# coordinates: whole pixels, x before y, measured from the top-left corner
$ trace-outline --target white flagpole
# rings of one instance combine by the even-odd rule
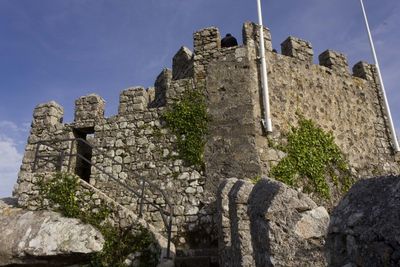
[[[386,95],[383,81],[375,49],[372,37],[370,30],[368,21],[366,13],[363,2],[364,1],[360,0],[360,2],[362,10],[364,17],[366,27],[370,43],[370,45],[374,59],[376,67],[378,74],[379,80],[382,90],[382,94],[384,99],[385,109],[388,117],[389,123],[392,139],[392,144],[395,151],[395,152],[399,152],[400,150],[392,118],[388,101]]]
[[[264,36],[262,15],[261,4],[260,0],[257,0],[258,17],[260,28],[260,32],[259,34],[260,38],[259,43],[260,41],[260,49],[261,71],[262,81],[263,97],[264,113],[264,117],[262,121],[264,127],[267,132],[272,132],[272,123],[270,113],[269,92],[268,83],[267,70],[265,56]]]

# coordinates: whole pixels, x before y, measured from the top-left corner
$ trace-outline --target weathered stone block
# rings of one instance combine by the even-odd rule
[[[15,204],[8,204],[6,199],[0,201],[0,229],[2,234],[0,236],[0,266],[11,265],[32,266],[36,265],[49,266],[62,266],[75,264],[88,259],[92,253],[99,252],[103,248],[104,238],[98,230],[89,224],[83,224],[80,220],[73,218],[66,218],[55,212],[49,211],[40,211],[34,212],[17,208]]]
[[[311,64],[313,61],[313,54],[314,54],[311,43],[307,41],[294,37],[290,36],[284,41],[281,45],[282,54],[288,56],[293,57]]]
[[[175,80],[193,77],[193,53],[186,47],[182,46],[173,58],[172,69],[172,79]]]
[[[320,65],[325,66],[340,73],[343,73],[348,74],[348,65],[347,58],[344,54],[331,50],[327,50],[325,51],[319,55],[319,61]]]
[[[127,114],[128,113],[132,113],[136,111],[143,111],[148,108],[147,107],[149,98],[148,99],[147,91],[142,87],[132,87],[134,88],[129,88],[121,92],[120,97],[120,101],[118,113],[121,115]]]
[[[104,119],[105,100],[96,94],[91,94],[78,98],[75,102],[75,116],[74,120],[77,128],[94,127],[95,123]]]
[[[252,45],[256,47],[258,49],[259,45],[260,31],[260,25],[257,24],[253,22],[244,22],[242,30],[243,44],[247,46]],[[263,29],[264,33],[264,42],[265,50],[268,51],[272,51],[272,47],[271,36],[270,30],[266,27],[264,25]]]
[[[324,239],[329,223],[329,215],[324,207],[319,207],[307,196],[279,182],[269,179],[263,179],[255,185],[248,181],[233,178],[224,180],[219,187],[217,196],[220,266],[326,266],[324,251]]]
[[[378,177],[362,180],[356,183],[333,211],[326,244],[329,266],[399,266],[400,262],[400,245],[398,239],[400,235],[400,177],[396,176],[390,176],[386,177]]]
[[[52,126],[55,126],[62,123],[63,116],[64,110],[63,112],[63,107],[54,101],[50,101],[50,102],[42,104],[36,106],[33,113],[33,118],[32,127],[36,129],[37,130],[47,129]]]
[[[161,72],[157,77],[154,86],[155,90],[155,94],[154,99],[149,105],[149,107],[158,107],[165,106],[166,102],[166,95],[169,90],[172,78],[172,72],[170,69],[166,68],[161,71]]]
[[[357,77],[370,81],[373,81],[374,79],[373,69],[373,65],[367,63],[362,61],[360,61],[353,66],[353,74],[356,78]]]
[[[221,40],[219,30],[215,27],[210,27],[198,31],[194,33],[194,53],[197,54],[203,54],[210,50],[219,49]]]

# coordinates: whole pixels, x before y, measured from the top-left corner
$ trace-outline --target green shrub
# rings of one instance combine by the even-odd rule
[[[77,189],[79,178],[77,176],[65,173],[55,173],[51,181],[44,182],[43,176],[39,178],[38,183],[40,190],[40,195],[49,200],[51,203],[56,205],[56,210],[58,211],[66,217],[78,218],[83,215],[79,207],[78,199],[75,194]]]
[[[130,228],[122,229],[113,227],[107,224],[101,228],[102,235],[105,239],[105,243],[102,251],[93,256],[91,262],[91,266],[96,267],[104,267],[108,266],[121,267],[125,266],[124,261],[128,255],[136,251],[140,252],[140,267],[157,266],[157,256],[149,249],[153,242],[153,238],[150,232],[142,226],[134,235]]]
[[[77,218],[96,227],[102,234],[105,240],[105,243],[102,251],[93,255],[90,266],[97,267],[120,267],[125,266],[124,261],[130,253],[140,252],[140,258],[141,266],[157,266],[157,255],[149,249],[154,240],[152,234],[146,229],[141,227],[133,233],[130,228],[122,229],[105,222],[112,212],[104,203],[100,206],[96,205],[92,205],[84,199],[90,193],[83,193],[81,196],[76,194],[79,184],[79,177],[66,173],[56,173],[50,181],[44,181],[44,177],[38,177],[38,184],[42,200],[47,199],[53,207],[62,214],[67,217]],[[95,208],[96,212],[92,212]]]

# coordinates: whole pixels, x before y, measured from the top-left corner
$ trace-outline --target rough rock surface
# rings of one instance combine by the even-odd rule
[[[327,241],[328,260],[331,266],[400,266],[400,176],[390,176],[367,179],[357,182],[334,210],[332,216]]]
[[[324,240],[329,222],[329,215],[324,207],[319,207],[306,195],[290,188],[282,183],[269,179],[263,179],[255,185],[248,181],[231,178],[223,181],[219,189],[218,194],[220,266],[230,267],[235,266],[327,266],[324,254]]]
[[[0,266],[5,266],[13,264],[32,266],[64,266],[81,262],[87,260],[90,253],[96,252],[101,250],[104,244],[104,240],[100,232],[90,225],[84,224],[77,219],[66,218],[55,212],[45,211],[29,211],[14,207],[16,202],[11,199],[1,199],[0,204]]]

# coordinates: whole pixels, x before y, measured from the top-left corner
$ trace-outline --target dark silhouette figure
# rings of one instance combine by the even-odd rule
[[[238,43],[235,37],[233,37],[229,32],[221,41],[221,47],[225,48],[228,47],[233,47],[238,45]]]

